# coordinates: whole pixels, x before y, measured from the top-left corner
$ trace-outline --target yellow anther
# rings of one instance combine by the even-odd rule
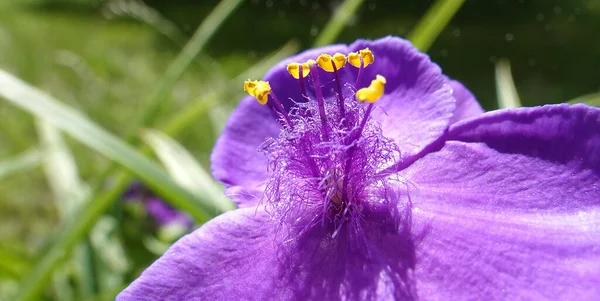
[[[271,91],[271,88],[269,82],[263,81],[251,81],[249,80],[244,82],[244,91],[246,91],[252,96],[256,98],[260,104],[265,105],[268,101],[268,96]]]
[[[257,81],[254,81],[248,80],[244,82],[244,91],[248,92],[250,95],[254,96],[254,94],[253,94],[257,84]]]
[[[366,67],[374,62],[374,56],[370,49],[368,48],[364,48],[366,49],[363,49],[358,52],[352,52],[348,54],[348,62],[355,67],[360,68],[361,61],[361,57],[362,57],[363,63],[363,67]]]
[[[348,55],[348,63],[349,63],[353,66],[360,68],[360,56],[358,52],[350,52]]]
[[[288,73],[294,77],[295,79],[299,79],[299,69],[301,66],[302,70],[302,76],[303,78],[307,76],[310,72],[310,69],[307,63],[299,64],[301,63],[294,62],[287,65],[287,69]]]
[[[374,61],[374,56],[370,49],[368,48],[364,48],[366,49],[360,50],[360,54],[363,58],[363,62],[364,66],[365,67],[373,63]],[[382,77],[384,82],[385,84],[385,78]]]
[[[371,103],[376,101],[383,95],[384,91],[384,86],[386,83],[386,78],[378,74],[375,79],[370,83],[369,87],[359,89],[356,94],[356,98],[361,102],[367,101]]]
[[[344,67],[346,63],[346,56],[340,53],[336,53],[332,56],[328,54],[322,54],[317,58],[317,62],[320,68],[321,67],[324,71],[329,72],[334,72],[334,69],[332,63],[334,64],[336,69],[338,70]]]

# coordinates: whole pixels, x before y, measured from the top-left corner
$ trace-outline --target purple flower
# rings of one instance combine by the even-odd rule
[[[242,208],[217,217],[180,240],[117,297],[122,300],[600,300],[600,110],[582,105],[558,105],[484,113],[470,92],[459,83],[442,75],[439,67],[405,41],[390,37],[374,41],[362,41],[307,51],[275,66],[264,79],[269,82],[247,82],[246,90],[268,105],[262,106],[252,97],[245,98],[229,119],[226,129],[216,144],[212,159],[214,175],[227,185],[227,194]],[[337,65],[335,53],[347,54],[369,48],[376,59],[370,66],[368,52],[349,55],[360,67]],[[334,65],[332,73],[302,63],[323,53],[333,55],[319,60]]]
[[[182,226],[186,229],[191,229],[194,224],[190,216],[184,212],[179,211],[169,205],[150,191],[140,182],[134,182],[123,195],[124,201],[135,200],[141,201],[147,213],[161,226],[165,226],[177,224]]]

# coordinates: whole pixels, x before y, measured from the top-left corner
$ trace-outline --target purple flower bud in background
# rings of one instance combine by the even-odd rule
[[[227,186],[226,193],[242,208],[221,215],[181,239],[118,296],[117,300],[600,300],[600,110],[582,105],[555,105],[484,112],[467,88],[443,75],[439,67],[405,40],[389,37],[374,41],[358,41],[348,46],[336,45],[307,51],[278,64],[260,81],[247,81],[244,88],[249,94],[232,114],[212,156],[213,174]]]
[[[176,224],[182,225],[186,229],[191,229],[194,224],[190,216],[184,212],[179,211],[169,205],[149,190],[140,182],[133,182],[123,196],[124,201],[140,201],[143,205],[148,215],[152,217],[159,225],[166,226]]]

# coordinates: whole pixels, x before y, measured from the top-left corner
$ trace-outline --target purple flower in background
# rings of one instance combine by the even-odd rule
[[[361,41],[306,51],[275,66],[262,81],[246,82],[245,89],[250,93],[232,114],[224,132],[216,144],[212,159],[214,175],[228,187],[226,192],[241,208],[221,215],[180,240],[118,296],[118,300],[600,300],[600,110],[582,105],[561,105],[483,112],[470,92],[459,83],[441,75],[440,68],[404,40],[390,37],[374,41]]]
[[[141,182],[133,182],[125,193],[123,197],[125,201],[134,200],[140,201],[143,205],[147,213],[161,226],[166,226],[176,224],[182,225],[186,229],[191,229],[194,224],[190,216],[184,212],[179,211],[169,205],[160,198],[147,189]]]

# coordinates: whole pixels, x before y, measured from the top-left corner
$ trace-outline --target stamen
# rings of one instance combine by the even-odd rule
[[[339,77],[337,70],[337,67],[336,67],[334,62],[332,60],[332,67],[334,71],[336,84],[338,92],[338,97],[340,113],[340,116],[345,116],[345,112],[344,103],[342,92],[341,85]]]
[[[355,87],[359,87],[361,77],[363,69],[364,69],[364,62],[361,57],[360,62],[359,70],[358,72],[355,84]]]
[[[337,71],[345,66],[347,60],[346,56],[340,53],[336,53],[332,56],[328,54],[321,54],[317,59],[318,64],[324,71],[329,72],[334,72],[336,84],[338,92],[338,98],[341,117],[345,115],[344,103],[342,92],[339,76]]]
[[[363,69],[374,62],[374,56],[369,48],[365,48],[357,52],[352,52],[348,54],[348,62],[355,67],[359,68],[359,70],[356,81],[355,87],[358,87],[359,85]]]
[[[269,94],[273,100],[275,104],[278,108],[281,113],[286,120],[291,129],[295,129],[294,128],[293,124],[287,112],[280,101],[279,100],[273,92],[270,92]]]
[[[260,104],[264,105],[268,103],[268,96],[270,95],[276,105],[269,104],[269,106],[275,115],[281,114],[286,120],[291,129],[294,128],[290,118],[287,112],[281,103],[276,96],[271,90],[269,82],[263,81],[251,81],[249,80],[244,82],[244,91],[247,91],[251,96],[255,97]]]
[[[305,97],[307,96],[306,91],[304,85],[304,78],[310,73],[310,69],[307,63],[299,64],[301,63],[294,62],[289,64],[288,63],[287,69],[288,73],[294,77],[294,78],[299,80],[299,84],[301,93]]]
[[[334,72],[334,68],[340,69],[344,67],[346,63],[346,56],[340,53],[336,53],[332,56],[328,54],[322,54],[317,58],[317,62],[320,68],[321,67],[324,71],[329,72]]]
[[[305,90],[304,82],[304,78],[302,70],[299,67],[298,72],[298,78],[300,90],[303,97],[307,97],[306,88]]]
[[[259,103],[263,105],[268,103],[268,95],[271,91],[271,88],[269,82],[263,81],[251,81],[249,80],[244,82],[244,91],[247,91],[250,95],[255,97]]]
[[[275,119],[279,122],[282,127],[285,126],[285,122],[283,122],[280,118],[281,113],[277,111],[277,109],[272,105],[267,106],[269,107]]]
[[[359,89],[356,93],[356,98],[361,102],[367,101],[372,103],[379,99],[383,95],[384,91],[384,86],[386,82],[386,78],[382,76],[377,74],[376,79],[374,79],[368,87]]]
[[[313,79],[316,96],[318,104],[320,117],[322,122],[322,133],[324,141],[329,141],[329,137],[328,133],[327,122],[325,111],[325,107],[324,100],[318,74],[317,64],[314,63],[314,61],[309,61],[308,64],[311,71],[311,75]]]

